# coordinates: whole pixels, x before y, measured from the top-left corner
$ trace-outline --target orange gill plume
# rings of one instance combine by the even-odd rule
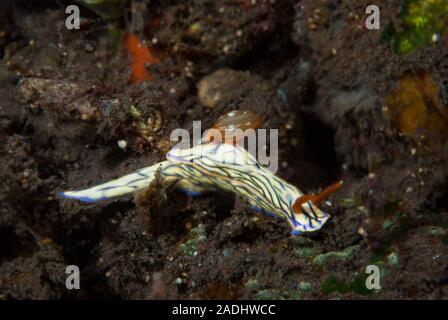
[[[314,205],[318,205],[332,194],[336,192],[342,187],[343,183],[343,181],[342,180],[332,184],[323,190],[323,191],[316,195],[312,194],[306,194],[301,197],[297,198],[292,208],[292,210],[296,213],[300,213],[302,210],[302,204],[307,203],[305,202],[311,201]]]
[[[205,133],[204,142],[213,142],[215,138],[213,132],[219,132],[221,139],[223,143],[231,144],[235,144],[244,138],[248,132],[245,130],[251,129],[256,130],[262,125],[263,121],[255,112],[250,111],[234,110],[236,111],[231,111],[224,115],[218,118],[218,119],[214,124],[212,128],[216,130],[210,130]]]

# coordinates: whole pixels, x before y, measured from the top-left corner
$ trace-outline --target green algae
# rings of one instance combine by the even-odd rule
[[[441,241],[443,242],[442,243],[446,246],[448,246],[448,237],[447,237]]]
[[[245,284],[245,286],[247,289],[256,290],[258,289],[260,285],[257,279],[249,279]]]
[[[295,247],[293,253],[295,257],[300,258],[311,258],[321,253],[321,249],[320,248],[316,243],[311,240],[307,239],[303,237],[295,237],[290,240],[293,242],[293,246]]]
[[[448,246],[448,236],[447,231],[443,228],[438,226],[434,226],[429,229],[429,233],[434,237],[441,239],[442,243],[444,246]]]
[[[197,252],[197,246],[199,242],[205,240],[206,238],[205,226],[202,224],[200,224],[196,227],[191,229],[189,233],[189,235],[190,239],[180,245],[179,248],[180,251],[189,256],[194,256]]]
[[[342,206],[346,208],[351,208],[355,206],[355,203],[353,199],[351,198],[343,198],[339,200],[339,204]]]
[[[323,293],[329,294],[333,293],[346,294],[351,292],[362,295],[367,296],[373,294],[376,290],[372,289],[368,289],[366,285],[366,281],[370,274],[366,273],[363,269],[353,280],[352,282],[343,281],[334,275],[330,275],[325,278],[321,285],[321,289]],[[376,263],[380,270],[380,279],[383,279],[387,274],[384,262],[380,261]]]
[[[310,291],[312,287],[311,283],[303,281],[300,281],[296,289],[286,290],[272,289],[263,289],[259,281],[260,273],[257,273],[257,275],[250,278],[245,282],[244,287],[247,289],[256,291],[256,299],[261,300],[294,300],[301,299],[302,294]]]
[[[389,26],[382,34],[382,38],[383,42],[390,43],[394,52],[400,54],[406,54],[416,49],[430,45],[436,41],[438,37],[448,31],[448,2],[445,0],[403,0],[400,14],[401,18],[401,24],[400,28],[393,26]]]
[[[301,281],[298,286],[298,289],[303,292],[307,292],[311,290],[312,286],[311,287],[311,283],[303,281]]]
[[[320,251],[318,248],[314,247],[307,247],[303,248],[299,248],[295,249],[294,254],[296,257],[301,258],[307,258],[314,257],[320,253]]]
[[[345,207],[346,209],[350,209],[355,208],[362,213],[363,212],[367,210],[363,205],[364,204],[364,200],[358,195],[355,194],[350,197],[339,199],[338,202],[339,205]],[[360,99],[355,99],[358,100]]]
[[[341,280],[337,277],[333,275],[331,275],[326,277],[321,286],[322,293],[323,292],[327,294],[328,294],[336,292],[339,293],[347,293],[351,291],[351,286],[346,282]]]
[[[272,289],[266,289],[259,291],[256,295],[256,299],[259,300],[296,300],[301,299],[301,294],[300,292],[295,290],[283,291]]]
[[[260,285],[257,278],[255,277],[249,279],[248,280],[245,284],[245,288],[253,290],[255,290],[259,289]]]
[[[443,228],[436,226],[437,227],[432,227],[430,230],[431,235],[434,236],[439,237],[437,236],[442,236],[446,234],[446,232]]]
[[[345,259],[349,258],[359,249],[359,245],[354,245],[346,248],[341,251],[337,252],[330,252],[318,255],[314,257],[313,262],[321,266],[323,266],[328,259],[332,258],[341,259]]]
[[[393,221],[390,219],[385,219],[383,223],[383,228],[384,230],[388,230],[392,229],[392,228],[394,225],[394,221]]]
[[[391,253],[387,256],[387,260],[389,265],[394,266],[398,265],[399,261],[399,258],[397,253],[393,252]]]

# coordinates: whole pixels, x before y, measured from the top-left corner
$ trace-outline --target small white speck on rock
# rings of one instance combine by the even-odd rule
[[[437,33],[434,33],[432,36],[432,40],[434,43],[438,41],[440,37],[439,36]]]
[[[126,150],[127,145],[127,141],[123,140],[119,140],[117,143],[119,147],[120,148],[124,150],[125,148]]]
[[[363,236],[366,236],[367,234],[367,233],[364,228],[360,227],[357,231],[359,232],[357,233]]]

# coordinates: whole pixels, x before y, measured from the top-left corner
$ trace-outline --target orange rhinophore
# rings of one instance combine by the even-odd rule
[[[292,208],[294,212],[298,213],[302,211],[302,205],[307,202],[311,201],[314,205],[318,205],[324,200],[337,191],[342,187],[343,183],[343,181],[341,180],[329,186],[323,190],[323,191],[316,195],[310,194],[303,195],[302,197],[297,198]]]
[[[132,73],[131,79],[131,83],[137,83],[149,80],[153,80],[153,76],[147,71],[146,66],[149,64],[159,63],[159,59],[153,55],[148,47],[141,43],[141,42],[137,36],[127,32],[124,38],[123,45],[126,49],[130,57],[131,61],[131,65],[130,65]]]

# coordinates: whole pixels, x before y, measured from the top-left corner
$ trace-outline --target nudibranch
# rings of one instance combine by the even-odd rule
[[[323,212],[318,206],[320,202],[342,187],[342,181],[336,183],[325,189],[317,195],[306,195],[297,188],[280,178],[264,167],[247,151],[237,144],[208,142],[188,149],[174,148],[167,153],[166,160],[140,170],[115,180],[80,191],[69,191],[60,193],[61,197],[77,199],[86,202],[94,202],[133,193],[146,188],[156,177],[156,172],[168,185],[176,187],[194,196],[211,191],[225,190],[245,197],[252,206],[268,214],[279,217],[287,221],[292,228],[292,234],[296,235],[319,230],[331,216],[327,213]]]

